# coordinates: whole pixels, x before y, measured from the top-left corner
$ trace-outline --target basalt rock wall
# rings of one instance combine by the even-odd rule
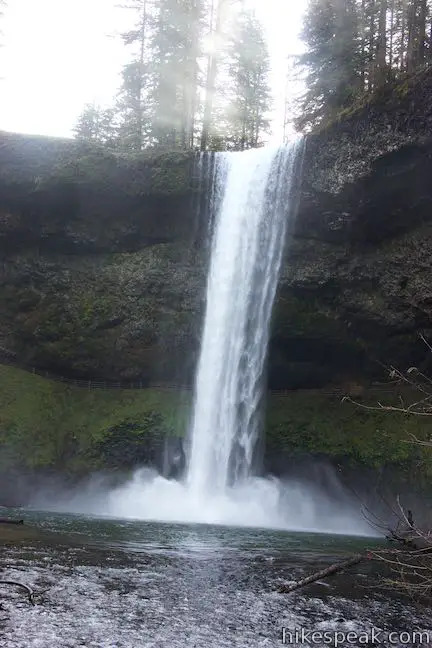
[[[195,153],[147,152],[129,157],[80,143],[1,133],[0,142],[0,346],[21,365],[46,369],[61,375],[90,379],[190,382],[196,359],[204,302],[207,249],[204,243],[208,218],[202,207],[206,187],[197,181]],[[296,219],[290,223],[287,249],[273,318],[268,380],[273,388],[315,387],[383,379],[387,364],[403,368],[415,364],[428,371],[428,355],[418,333],[430,334],[432,306],[432,72],[426,71],[364,103],[306,140],[299,184],[299,207]]]

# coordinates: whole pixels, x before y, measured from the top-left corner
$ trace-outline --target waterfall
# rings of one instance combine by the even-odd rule
[[[196,174],[199,188],[205,188],[205,206],[208,219],[201,231],[203,237],[208,239],[209,261],[205,315],[187,452],[187,472],[184,480],[168,479],[173,469],[165,471],[165,477],[148,468],[137,471],[131,481],[104,495],[85,493],[84,502],[77,505],[81,511],[115,516],[188,523],[203,523],[357,534],[367,534],[370,529],[337,479],[326,479],[324,483],[291,477],[281,480],[263,477],[255,470],[265,381],[265,367],[271,315],[288,228],[296,209],[295,198],[296,177],[301,166],[300,142],[274,149],[266,148],[239,153],[203,154],[197,160]],[[170,443],[169,451],[177,457],[180,448]],[[203,213],[201,203],[197,206],[197,213]]]
[[[198,365],[190,440],[190,455],[187,481],[190,489],[196,493],[216,494],[250,476],[254,452],[259,433],[259,409],[262,398],[264,366],[268,341],[269,325],[285,240],[287,220],[292,212],[290,205],[298,144],[277,149],[263,148],[235,154],[219,154],[219,163],[225,170],[217,174],[224,186],[223,196],[216,219],[207,289],[207,303],[200,357]]]

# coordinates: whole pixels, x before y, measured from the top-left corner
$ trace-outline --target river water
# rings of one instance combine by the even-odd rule
[[[287,645],[295,629],[344,632],[371,633],[373,628],[391,632],[411,632],[431,629],[429,614],[424,609],[390,596],[378,588],[372,564],[368,562],[289,595],[277,593],[278,586],[344,558],[349,554],[380,543],[373,539],[217,526],[168,524],[45,513],[8,511],[26,518],[26,526],[19,528],[3,528],[0,558],[1,578],[25,582],[42,594],[32,608],[22,591],[0,585],[0,647],[5,648],[67,648],[234,647],[282,646],[283,627]],[[401,634],[403,642],[380,645],[415,645],[406,642],[407,635]],[[329,645],[324,643],[303,641],[292,645]]]

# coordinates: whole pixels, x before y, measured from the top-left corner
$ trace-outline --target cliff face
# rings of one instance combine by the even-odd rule
[[[2,134],[0,138],[0,245],[3,259],[0,277],[0,347],[14,353],[17,361],[25,366],[48,369],[60,375],[104,379],[176,379],[177,367],[183,366],[190,375],[198,342],[202,289],[205,282],[203,255],[198,244],[201,236],[194,184],[194,155],[181,153],[153,154],[125,158],[73,142]]]
[[[292,227],[275,316],[271,368],[273,381],[283,383],[322,384],[335,379],[383,376],[383,365],[392,364],[404,368],[414,364],[427,370],[428,355],[417,333],[432,334],[432,267],[430,262],[432,251],[432,71],[430,70],[378,95],[372,102],[342,116],[339,122],[308,138],[304,157],[301,199],[297,218]]]
[[[203,307],[207,254],[202,242],[207,226],[206,217],[198,207],[203,200],[194,170],[194,155],[181,153],[149,154],[126,158],[72,142],[0,134],[0,249],[2,256],[0,280],[0,347],[16,354],[18,363],[50,370],[62,375],[108,379],[189,381],[196,359]],[[423,345],[418,340],[418,332],[432,333],[432,271],[430,261],[432,250],[432,72],[428,71],[341,117],[341,121],[306,139],[298,216],[292,225],[274,315],[269,367],[271,387],[314,387],[342,381],[383,376],[382,363],[402,366],[426,363]]]

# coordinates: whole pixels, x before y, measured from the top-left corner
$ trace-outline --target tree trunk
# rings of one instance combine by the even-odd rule
[[[395,24],[394,26],[395,14],[395,0],[391,0],[391,7],[390,26],[390,30],[389,53],[389,69],[391,74],[393,67],[393,52],[394,36],[394,32]]]
[[[361,75],[362,91],[365,90],[366,83],[365,79],[366,65],[366,10],[365,4],[366,0],[362,0],[361,7],[361,16],[360,20],[361,30]]]
[[[278,591],[281,593],[289,593],[294,591],[311,583],[333,574],[335,574],[347,568],[358,564],[367,558],[367,555],[363,554],[356,554],[349,559],[341,563],[336,563],[305,578],[291,585],[281,586]]]
[[[223,8],[227,0],[218,0],[216,12],[216,23],[213,31],[213,19],[212,22],[213,50],[209,53],[205,92],[203,124],[200,147],[202,152],[207,149],[212,118],[213,104],[217,73],[218,52],[214,50],[214,45],[220,43],[222,33],[223,17]],[[212,10],[213,13],[213,5]]]
[[[406,42],[407,20],[407,0],[402,0],[401,17],[401,33],[400,56],[400,69],[402,73],[405,69],[406,51]]]
[[[137,145],[137,149],[141,150],[143,146],[143,96],[144,76],[145,54],[146,37],[147,17],[147,0],[142,0],[141,26],[140,45],[140,56],[139,63],[140,75],[139,84],[137,90]]]
[[[386,61],[387,39],[387,0],[381,0],[380,6],[379,23],[377,46],[377,68],[379,81],[379,85],[385,82],[386,78],[386,71],[387,65]]]
[[[426,58],[426,25],[428,9],[427,4],[427,0],[420,0],[420,11],[418,19],[418,42],[417,65],[421,65],[425,62]]]
[[[369,31],[369,63],[368,67],[369,71],[368,76],[368,90],[371,91],[374,89],[375,81],[375,66],[376,64],[374,54],[376,50],[375,45],[375,31],[376,23],[375,25],[376,4],[375,0],[372,0],[370,4]]]
[[[185,69],[183,77],[183,88],[182,93],[183,97],[182,134],[182,147],[186,149],[193,147],[194,123],[195,117],[198,73],[197,68],[198,51],[199,29],[199,18],[200,12],[198,0],[191,0],[189,5],[188,20],[188,31],[187,50],[185,53]]]
[[[415,68],[415,42],[416,40],[415,36],[416,32],[416,8],[414,0],[411,1],[408,7],[408,33],[407,56],[406,58],[407,62],[407,71],[409,74],[413,72]]]

